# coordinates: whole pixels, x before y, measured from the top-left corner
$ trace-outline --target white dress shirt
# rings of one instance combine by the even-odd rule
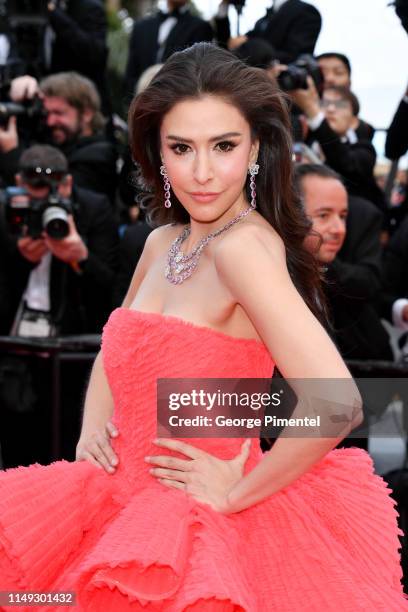
[[[400,298],[395,301],[392,306],[392,315],[393,323],[398,329],[408,331],[408,322],[403,320],[402,313],[404,307],[408,305],[408,299],[404,298]]]
[[[6,34],[0,34],[0,65],[5,65],[7,62],[8,57],[10,49],[10,43]]]
[[[31,271],[25,293],[23,298],[30,309],[48,312],[50,311],[50,279],[51,257],[51,253],[47,252],[42,258],[39,264]]]
[[[169,15],[160,25],[158,35],[158,40],[157,40],[159,48],[157,55],[157,63],[161,62],[163,57],[165,45],[169,35],[171,31],[177,23],[177,18],[173,16]],[[188,5],[179,8],[179,13],[182,14],[188,11]]]
[[[274,0],[273,7],[274,11],[278,11],[288,0]]]

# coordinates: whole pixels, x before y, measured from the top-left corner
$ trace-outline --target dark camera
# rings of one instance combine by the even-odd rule
[[[279,74],[278,78],[278,82],[281,88],[285,91],[292,91],[298,89],[307,89],[307,77],[311,76],[319,93],[321,93],[323,88],[323,76],[318,63],[312,55],[305,54],[300,56],[294,63],[288,65],[287,69]]]
[[[24,101],[23,103],[5,102],[0,102],[0,126],[6,126],[11,116],[21,117],[28,121],[35,121],[45,119],[46,115],[46,112],[43,106],[41,99],[36,97],[30,100]]]
[[[30,196],[26,189],[18,187],[8,187],[0,193],[0,202],[5,208],[5,216],[11,233],[18,236],[29,236],[34,239],[40,238],[44,230],[50,238],[57,239],[64,239],[69,233],[68,215],[72,214],[73,210],[73,205],[70,199],[60,197],[55,188],[45,199],[35,199]]]

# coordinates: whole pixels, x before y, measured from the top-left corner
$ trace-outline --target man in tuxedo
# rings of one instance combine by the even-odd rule
[[[230,29],[227,11],[229,0],[224,0],[221,4],[220,11],[215,19],[217,31],[217,38],[220,43],[231,48],[236,48],[245,42],[249,38],[260,38],[265,40],[273,47],[275,59],[284,64],[292,62],[302,54],[313,54],[315,46],[321,27],[322,20],[319,11],[313,6],[301,0],[274,0],[272,8],[268,10],[265,16],[257,21],[253,29],[244,36],[239,36],[233,39],[230,38]]]
[[[304,164],[296,168],[295,175],[296,186],[306,213],[312,224],[310,233],[305,242],[305,246],[326,269],[325,291],[332,325],[330,332],[343,358],[363,360],[393,360],[388,334],[382,324],[375,307],[380,287],[380,268],[381,254],[380,235],[382,223],[381,213],[369,202],[359,198],[348,197],[339,175],[323,165]],[[353,434],[342,441],[340,447],[356,446],[368,450],[367,424],[366,420]],[[383,404],[383,398],[369,396],[363,396],[365,413],[375,413]]]
[[[174,52],[188,47],[198,42],[211,42],[214,35],[210,24],[192,14],[188,7],[188,0],[167,0],[168,12],[164,13],[160,11],[154,15],[143,18],[135,22],[130,40],[128,60],[125,77],[125,88],[127,97],[133,96],[138,79],[147,68],[155,64],[163,62]]]
[[[296,186],[306,213],[312,223],[311,232],[305,241],[305,247],[312,252],[321,264],[326,267],[326,292],[333,325],[332,334],[344,359],[359,359],[392,360],[393,356],[390,346],[388,335],[379,318],[375,306],[380,289],[381,253],[380,237],[382,222],[381,213],[370,203],[360,198],[348,197],[339,175],[324,165],[303,164],[296,168]]]

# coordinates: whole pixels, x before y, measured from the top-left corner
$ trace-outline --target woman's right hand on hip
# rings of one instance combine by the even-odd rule
[[[105,469],[110,474],[115,473],[119,460],[111,445],[111,438],[115,438],[120,434],[111,421],[108,421],[104,427],[96,429],[91,432],[82,432],[76,448],[76,461],[80,461],[84,460],[88,461],[97,467]]]

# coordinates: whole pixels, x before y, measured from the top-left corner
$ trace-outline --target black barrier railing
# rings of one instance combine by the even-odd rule
[[[50,387],[51,397],[51,461],[61,459],[61,365],[68,362],[87,363],[91,364],[100,348],[101,335],[77,335],[54,338],[23,338],[11,336],[0,336],[0,355],[27,356],[49,360],[51,367],[51,383]],[[408,366],[392,362],[378,361],[361,361],[354,360],[346,362],[352,374],[356,378],[408,378]]]
[[[401,378],[408,378],[408,365],[400,363],[384,361],[379,361],[347,360],[346,363],[350,370],[350,371],[355,378]]]
[[[64,362],[93,362],[100,347],[101,335],[77,335],[54,338],[23,338],[11,336],[0,336],[0,354],[18,356],[28,356],[49,360],[51,365],[51,430],[52,434],[51,445],[51,461],[61,459],[61,367]]]

